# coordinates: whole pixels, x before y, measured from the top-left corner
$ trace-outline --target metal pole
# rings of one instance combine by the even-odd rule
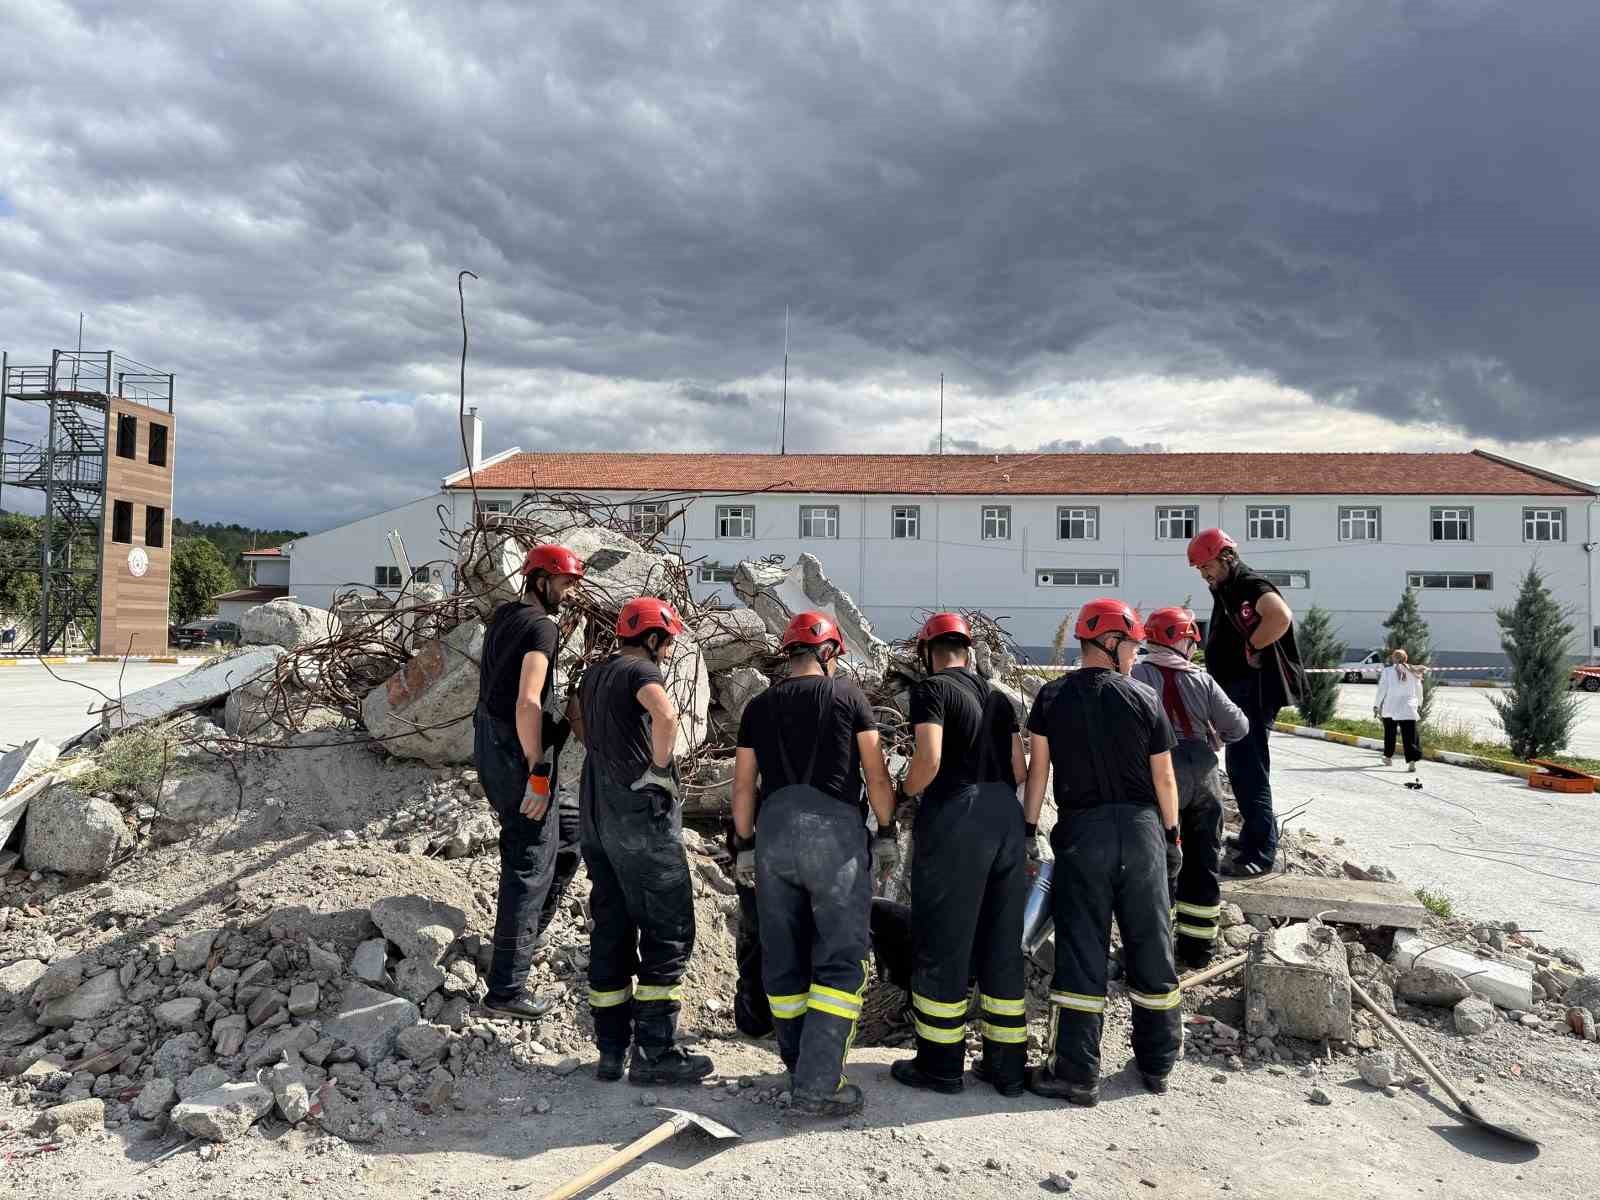
[[[53,350],[49,385],[48,418],[45,452],[46,502],[44,507],[39,626],[35,638],[36,652],[42,656],[51,648],[49,629],[55,480],[54,454],[56,430],[56,382],[59,351]]]
[[[944,373],[941,371],[940,380],[940,404],[939,427],[938,452],[942,457],[943,451],[944,419]]]
[[[785,307],[785,326],[783,372],[780,445],[780,455],[786,454],[787,377],[789,352],[788,348],[789,338],[789,305]]]
[[[3,512],[3,496],[5,461],[5,432],[7,400],[7,394],[9,390],[9,368],[7,352],[0,352],[0,512]]]

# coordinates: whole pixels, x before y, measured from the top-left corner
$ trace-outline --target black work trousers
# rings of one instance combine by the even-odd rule
[[[486,795],[500,820],[500,872],[491,964],[487,984],[489,996],[503,1000],[519,994],[526,984],[542,923],[540,913],[547,907],[556,869],[559,817],[549,810],[537,821],[520,813],[530,772],[514,726],[492,715],[481,704],[474,716],[474,761]]]
[[[1080,1087],[1097,1083],[1100,1070],[1100,1043],[1106,1002],[1107,962],[1112,918],[1116,920],[1123,942],[1123,960],[1132,1009],[1132,1045],[1140,1071],[1160,1077],[1170,1073],[1181,1047],[1181,996],[1173,957],[1164,836],[1158,811],[1154,806],[1115,804],[1062,812],[1051,837],[1055,858],[1052,898],[1055,923],[1056,955],[1051,1001],[1055,1010],[1047,1064],[1052,1075]]]
[[[1249,729],[1246,736],[1228,745],[1225,750],[1226,768],[1242,821],[1237,857],[1241,863],[1257,863],[1270,868],[1275,862],[1279,834],[1274,812],[1270,775],[1270,734],[1278,709],[1267,710],[1261,671],[1251,671],[1245,676],[1224,684],[1226,693],[1249,719]]]
[[[538,921],[538,932],[542,935],[550,924],[559,908],[560,903],[581,865],[579,804],[575,800],[557,804],[558,836],[552,882],[545,899]]]
[[[915,821],[911,877],[913,949],[912,1004],[919,1070],[935,1077],[958,1080],[964,1069],[964,1038],[969,1009],[968,984],[974,971],[978,979],[985,1066],[996,1085],[1022,1082],[1026,1057],[1025,984],[1021,937],[1028,882],[1022,811],[1013,788],[995,782],[972,785],[945,797],[923,800]]]
[[[737,977],[734,1004],[735,1027],[748,1037],[759,1038],[773,1032],[773,1024],[764,986],[759,918],[755,888],[736,884],[736,893],[739,912],[735,938]],[[730,858],[736,859],[735,835],[730,822],[726,837],[726,845]]]
[[[1421,759],[1420,737],[1418,731],[1418,722],[1414,720],[1400,720],[1384,717],[1382,721],[1383,729],[1383,753],[1385,758],[1393,758],[1398,731],[1403,742],[1405,759],[1408,763],[1417,761]]]
[[[690,874],[681,839],[681,812],[670,796],[657,787],[634,791],[609,779],[591,757],[585,761],[580,792],[580,841],[583,859],[591,881],[590,1002],[597,1045],[602,1051],[625,1052],[632,1041],[653,1057],[671,1047],[675,1040],[683,977],[693,948],[695,931]]]
[[[1176,955],[1181,964],[1195,968],[1210,962],[1218,932],[1223,809],[1216,755],[1204,741],[1182,739],[1171,754],[1179,793],[1183,862],[1172,899],[1175,907]]]
[[[757,902],[765,988],[781,1056],[793,1076],[794,1089],[830,1097],[843,1082],[843,1064],[854,1036],[866,988],[871,886],[867,831],[858,808],[805,785],[790,785],[763,799],[756,829]]]

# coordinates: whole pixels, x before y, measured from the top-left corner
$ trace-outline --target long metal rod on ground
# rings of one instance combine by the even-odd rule
[[[1244,964],[1248,954],[1241,953],[1186,976],[1180,977],[1180,987],[1192,986],[1226,975]]]

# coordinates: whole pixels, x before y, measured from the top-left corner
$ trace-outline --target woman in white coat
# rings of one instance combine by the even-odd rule
[[[1418,721],[1423,697],[1423,686],[1420,668],[1410,667],[1407,652],[1401,648],[1392,652],[1390,664],[1384,668],[1379,678],[1374,713],[1382,720],[1384,735],[1383,764],[1392,765],[1397,729],[1402,738],[1408,771],[1414,772],[1421,755]]]

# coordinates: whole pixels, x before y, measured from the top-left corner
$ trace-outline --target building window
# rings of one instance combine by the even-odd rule
[[[1168,506],[1156,508],[1156,536],[1158,540],[1190,540],[1196,535],[1198,523],[1198,508],[1194,506]]]
[[[799,535],[803,538],[817,538],[836,539],[839,535],[839,507],[830,505],[809,505],[799,507]]]
[[[716,521],[717,537],[727,539],[749,539],[754,537],[754,507],[746,505],[723,505],[716,508]]]
[[[981,514],[981,540],[1009,540],[1011,535],[1011,506],[983,506]]]
[[[1469,542],[1473,540],[1473,509],[1469,507],[1433,507],[1430,512],[1431,540],[1435,542]]]
[[[1340,507],[1339,512],[1339,540],[1344,542],[1381,541],[1381,509],[1377,507]]]
[[[920,538],[920,506],[909,505],[907,506],[893,506],[892,511],[891,536],[894,539],[907,539],[914,540]]]
[[[1264,579],[1281,589],[1305,589],[1310,587],[1309,571],[1283,570],[1268,570],[1260,572]]]
[[[164,534],[165,512],[164,508],[146,505],[145,546],[157,548],[164,546]]]
[[[1061,540],[1097,540],[1099,533],[1098,525],[1099,517],[1099,507],[1064,507],[1058,507],[1058,528],[1057,537]]]
[[[427,565],[414,567],[412,578],[414,582],[422,583],[426,583],[430,581],[430,570]]]
[[[1562,508],[1523,508],[1524,542],[1564,542],[1566,538],[1566,510]]]
[[[667,504],[663,502],[637,502],[629,505],[629,528],[634,534],[642,536],[652,536],[662,533],[665,529],[669,518]]]
[[[707,584],[733,583],[736,568],[711,562],[699,564],[698,573],[698,579],[700,583]]]
[[[1246,514],[1247,538],[1253,541],[1281,541],[1289,539],[1289,506],[1247,506]]]
[[[167,466],[167,449],[168,427],[151,421],[149,428],[149,437],[148,460],[152,466]]]
[[[118,457],[133,460],[136,455],[137,418],[127,414],[117,414],[117,425],[116,453]]]
[[[389,565],[377,565],[374,570],[374,586],[380,588],[398,589],[402,584],[400,566],[391,564]]]
[[[1493,589],[1492,574],[1485,573],[1438,572],[1411,572],[1407,578],[1407,586],[1413,589],[1432,590],[1479,590],[1488,591]]]
[[[1118,587],[1119,573],[1116,569],[1050,568],[1036,571],[1036,586],[1101,587]]]
[[[118,500],[113,502],[112,542],[131,545],[133,522],[133,505],[131,501]]]

